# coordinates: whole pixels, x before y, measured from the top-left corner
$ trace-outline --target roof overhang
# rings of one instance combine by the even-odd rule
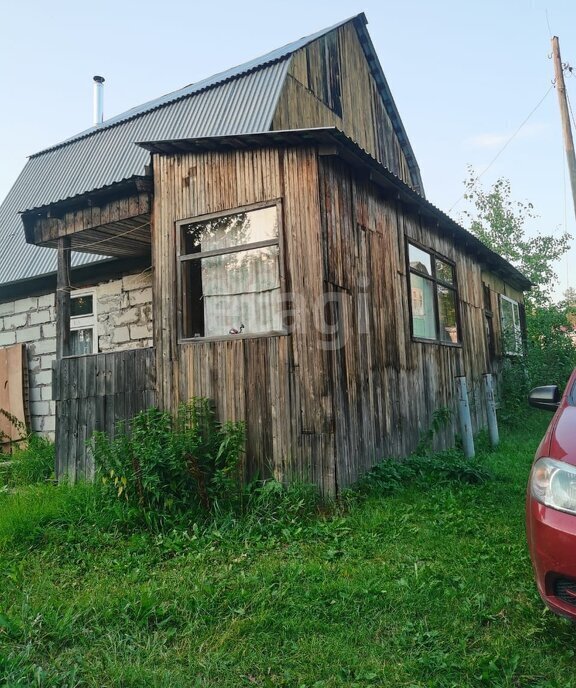
[[[134,176],[122,181],[44,206],[21,212],[27,242],[38,246],[57,247],[60,239],[69,236],[71,249],[75,251],[108,256],[121,257],[142,256],[150,253],[151,237],[150,226],[153,180],[147,176]]]
[[[348,137],[336,128],[318,128],[314,129],[275,131],[240,135],[140,142],[136,144],[155,154],[171,155],[192,152],[199,153],[213,151],[221,152],[269,147],[292,147],[315,146],[321,154],[339,156],[361,173],[367,175],[371,181],[397,200],[437,226],[440,231],[448,234],[469,253],[474,255],[493,272],[519,290],[528,290],[533,285],[524,275],[500,255],[490,249],[475,236],[415,191]]]

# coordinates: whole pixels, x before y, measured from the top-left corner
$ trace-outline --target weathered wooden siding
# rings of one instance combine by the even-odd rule
[[[155,326],[159,400],[168,409],[193,396],[207,396],[214,399],[221,419],[242,419],[247,421],[249,472],[263,476],[274,475],[280,479],[312,480],[328,493],[335,491],[333,422],[326,354],[318,344],[316,324],[318,308],[322,305],[321,230],[317,159],[314,148],[227,152],[154,157],[155,193],[153,234]],[[178,341],[178,309],[175,223],[180,220],[282,198],[285,292],[295,295],[298,312],[290,335],[269,337],[228,339],[217,341]]]
[[[405,456],[413,450],[423,432],[429,428],[434,410],[444,407],[454,410],[454,376],[465,375],[471,387],[471,408],[475,429],[484,424],[484,406],[481,394],[482,374],[488,371],[481,265],[461,249],[451,236],[426,223],[417,212],[385,197],[381,190],[351,174],[349,167],[334,157],[323,157],[320,166],[324,260],[323,270],[326,289],[334,295],[335,320],[339,320],[338,339],[330,353],[332,390],[336,425],[337,481],[339,488],[348,485],[378,460],[386,456]],[[405,249],[406,236],[448,258],[456,263],[462,346],[455,346],[411,341]],[[437,437],[437,447],[453,443],[456,419],[454,414],[454,423]]]
[[[353,24],[346,24],[335,32],[314,42],[294,55],[272,124],[272,129],[276,130],[326,126],[336,126],[409,185],[417,188],[421,180],[412,178],[405,156],[375,82]],[[339,74],[341,113],[333,111],[324,101],[329,85],[330,73],[325,68],[327,41],[333,41]]]
[[[59,480],[67,479],[72,482],[84,479],[92,479],[94,474],[94,461],[87,444],[94,431],[102,431],[114,435],[117,422],[132,418],[140,411],[155,405],[156,401],[155,386],[155,361],[153,348],[63,358],[55,362],[53,372],[53,397],[56,401],[56,474]]]
[[[213,398],[220,418],[247,421],[249,474],[314,481],[327,494],[344,488],[383,457],[407,456],[430,426],[434,411],[444,406],[454,410],[455,376],[465,374],[471,387],[472,416],[475,428],[484,424],[484,406],[481,395],[481,374],[490,371],[486,337],[482,265],[450,234],[426,220],[415,209],[399,202],[335,156],[321,155],[313,148],[281,148],[154,156],[155,196],[153,233],[155,333],[159,402],[169,409],[195,395]],[[176,223],[203,215],[281,199],[284,285],[293,322],[287,335],[178,341],[178,324],[181,316],[177,280]],[[455,346],[412,341],[410,333],[406,255],[406,236],[456,263],[462,345]],[[457,425],[455,421],[435,438],[438,447],[452,444]]]

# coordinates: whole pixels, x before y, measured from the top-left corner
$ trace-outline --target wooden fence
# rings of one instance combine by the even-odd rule
[[[73,482],[79,479],[92,479],[94,475],[94,463],[88,442],[94,431],[103,431],[113,434],[118,422],[129,419],[142,410],[156,404],[154,348],[132,350],[64,358],[55,362],[53,372],[53,397],[56,402],[56,475],[59,480],[66,479]]]

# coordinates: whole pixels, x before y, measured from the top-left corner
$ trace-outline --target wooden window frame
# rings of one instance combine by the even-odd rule
[[[488,283],[482,282],[483,292],[484,311],[486,332],[486,344],[489,364],[496,357],[496,342],[494,326],[494,312],[492,306],[492,291]]]
[[[96,291],[93,289],[83,290],[74,290],[70,295],[70,301],[75,299],[87,296],[92,296],[92,313],[83,315],[74,316],[70,315],[70,332],[92,329],[93,344],[91,354],[71,354],[71,356],[78,356],[94,354],[98,353],[97,309]]]
[[[408,288],[408,306],[411,340],[419,343],[439,345],[456,348],[461,348],[463,344],[460,310],[459,288],[457,276],[456,263],[447,257],[405,235],[405,257]],[[419,337],[414,335],[414,327],[412,301],[412,274],[430,282],[433,286],[434,298],[434,319],[436,330],[436,338]],[[440,339],[440,328],[438,302],[438,286],[452,290],[455,295],[455,307],[457,342],[451,342]],[[432,276],[427,276],[411,268],[409,252],[410,245],[431,256],[431,262]],[[453,268],[454,283],[451,285],[436,276],[436,260],[440,260]]]
[[[522,322],[521,309],[522,303],[503,294],[499,294],[500,318],[500,324],[502,335],[502,351],[505,356],[522,356],[524,352],[523,350],[522,331]],[[509,351],[506,344],[506,335],[504,328],[502,306],[502,302],[507,302],[512,304],[513,322],[514,337],[516,344],[516,351]],[[514,304],[516,307],[518,318],[516,323],[514,316]]]
[[[189,296],[185,294],[183,274],[183,264],[192,261],[214,256],[240,252],[270,246],[278,246],[278,265],[281,301],[285,293],[284,248],[283,211],[281,198],[275,198],[267,201],[229,208],[218,212],[200,215],[175,222],[177,255],[177,321],[178,343],[185,343],[238,340],[284,336],[288,334],[283,315],[282,329],[258,333],[244,333],[213,336],[189,337],[184,336],[184,327],[185,311]],[[278,236],[274,239],[237,245],[209,251],[187,254],[183,252],[184,248],[183,228],[191,224],[217,219],[238,213],[276,207],[278,226]]]

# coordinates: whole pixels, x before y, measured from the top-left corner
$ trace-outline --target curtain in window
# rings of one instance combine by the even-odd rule
[[[411,274],[411,281],[412,287],[411,291],[412,305],[413,331],[414,336],[429,339],[436,339],[437,335],[436,330],[436,321],[434,309],[434,288],[433,283],[415,274]]]
[[[205,330],[205,336],[220,336],[241,331],[247,334],[282,330],[279,269],[279,250],[277,245],[265,247],[204,258],[201,267]]]

